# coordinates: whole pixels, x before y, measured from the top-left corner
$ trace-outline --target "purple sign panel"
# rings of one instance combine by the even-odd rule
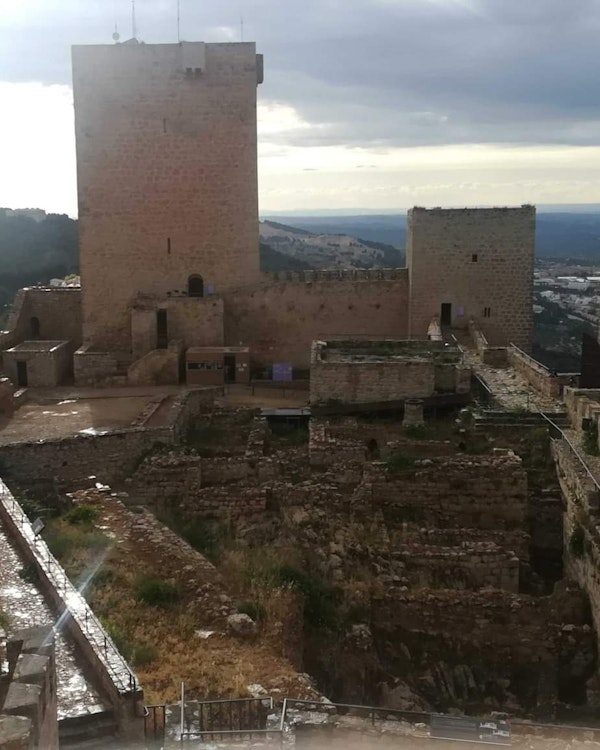
[[[292,363],[274,363],[272,369],[272,378],[274,382],[292,382]]]

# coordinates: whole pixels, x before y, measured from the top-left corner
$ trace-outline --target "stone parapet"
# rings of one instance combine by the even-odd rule
[[[0,749],[5,750],[28,750],[33,747],[45,750],[58,750],[58,731],[54,634],[51,626],[30,628],[12,633],[6,644],[6,655],[8,663],[8,681],[3,700],[0,705]]]
[[[135,676],[111,639],[93,613],[83,596],[70,582],[64,570],[50,552],[45,542],[35,534],[27,516],[4,483],[0,481],[0,517],[26,562],[35,568],[40,588],[58,616],[62,627],[74,641],[81,655],[112,705],[121,735],[130,739],[138,740],[143,737],[142,703],[143,694]]]

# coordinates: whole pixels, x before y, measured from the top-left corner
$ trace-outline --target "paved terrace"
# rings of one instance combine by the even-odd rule
[[[55,622],[55,617],[35,585],[20,578],[19,571],[23,569],[24,563],[9,538],[5,528],[0,519],[0,608],[9,616],[9,627],[11,631],[26,627],[44,625]],[[56,631],[57,696],[59,720],[103,711],[110,707],[103,703],[97,692],[88,679],[72,648],[60,631]]]

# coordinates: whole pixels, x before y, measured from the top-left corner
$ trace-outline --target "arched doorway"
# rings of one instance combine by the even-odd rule
[[[198,275],[193,275],[188,278],[188,297],[204,297],[204,289],[203,278]]]
[[[30,320],[30,335],[32,339],[36,339],[40,338],[41,332],[41,327],[39,318],[34,316]]]

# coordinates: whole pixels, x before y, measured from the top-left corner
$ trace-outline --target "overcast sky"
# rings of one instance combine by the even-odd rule
[[[600,202],[600,0],[181,0],[181,37],[186,40],[239,41],[243,16],[245,41],[254,40],[265,57],[265,82],[259,89],[259,167],[261,212],[336,209],[399,210],[411,206]],[[71,44],[110,43],[116,23],[123,39],[131,36],[131,0],[0,0],[0,206],[35,206],[76,215],[74,148],[70,61]],[[138,37],[147,43],[176,42],[176,0],[136,0]]]

